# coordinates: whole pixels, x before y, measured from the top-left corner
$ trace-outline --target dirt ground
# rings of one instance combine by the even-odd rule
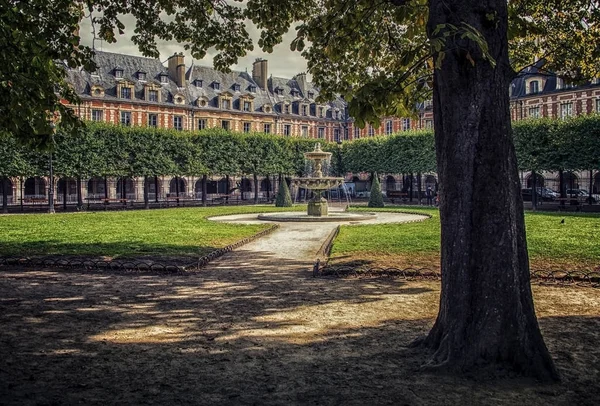
[[[188,275],[116,273],[50,269],[0,268],[0,405],[108,404],[291,405],[524,405],[597,405],[600,398],[600,288],[534,286],[537,309],[544,336],[563,378],[560,384],[547,385],[516,377],[494,381],[475,376],[466,378],[426,373],[420,369],[428,354],[406,347],[411,341],[429,331],[438,308],[439,282],[374,279],[313,279],[305,263],[254,257],[249,262],[242,251],[235,261]]]

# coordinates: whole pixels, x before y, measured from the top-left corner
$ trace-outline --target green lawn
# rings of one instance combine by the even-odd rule
[[[242,206],[234,207],[185,208],[154,210],[136,210],[112,212],[91,212],[48,215],[33,214],[0,216],[0,255],[19,256],[62,254],[73,255],[99,256],[112,258],[125,257],[156,256],[163,257],[200,256],[268,228],[269,224],[259,225],[226,224],[208,221],[207,217],[219,215],[273,211],[306,210],[302,206],[291,208],[276,208],[272,206]]]
[[[436,209],[407,206],[381,209],[385,211],[392,210],[431,214],[432,218],[419,223],[352,226],[343,226],[332,248],[332,263],[365,263],[381,266],[416,266],[439,267],[439,240],[440,236],[439,213]],[[600,265],[600,216],[596,214],[552,213],[539,213],[527,212],[525,216],[526,222],[528,246],[532,267],[537,268],[559,267],[584,268],[596,267]],[[353,208],[353,210],[374,211],[378,209]],[[560,223],[564,217],[565,223]]]

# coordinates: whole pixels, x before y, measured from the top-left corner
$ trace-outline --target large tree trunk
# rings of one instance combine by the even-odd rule
[[[544,380],[558,379],[558,374],[541,335],[535,313],[531,290],[522,201],[514,148],[511,133],[508,90],[512,74],[508,61],[507,44],[507,4],[505,0],[430,0],[429,36],[441,24],[452,24],[460,28],[464,22],[476,28],[487,41],[490,53],[497,63],[496,67],[483,59],[478,45],[458,35],[449,37],[445,47],[445,58],[439,62],[440,54],[434,58],[442,67],[434,71],[435,138],[440,189],[441,247],[442,283],[439,314],[429,335],[420,343],[434,350],[429,367],[448,371],[461,372],[500,364]]]

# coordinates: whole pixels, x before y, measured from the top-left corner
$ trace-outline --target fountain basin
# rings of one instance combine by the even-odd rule
[[[376,220],[376,213],[360,213],[338,212],[330,212],[325,216],[316,216],[305,213],[297,212],[279,212],[277,213],[266,213],[257,215],[259,220],[281,222],[346,222],[370,220]]]

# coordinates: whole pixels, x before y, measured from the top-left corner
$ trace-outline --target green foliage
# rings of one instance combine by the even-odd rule
[[[293,205],[291,196],[289,188],[284,178],[282,178],[279,188],[275,203],[275,207],[292,207]]]
[[[380,207],[378,208],[384,207],[383,197],[380,184],[379,179],[376,173],[372,177],[372,183],[371,187],[369,200],[368,207]]]

